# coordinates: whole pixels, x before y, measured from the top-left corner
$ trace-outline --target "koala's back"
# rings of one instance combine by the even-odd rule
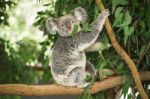
[[[59,74],[65,74],[67,69],[69,68],[80,67],[85,66],[86,62],[86,60],[85,53],[81,51],[76,51],[75,47],[72,46],[71,37],[59,37],[54,46],[54,48],[52,54],[51,60],[52,62],[51,66],[54,73]]]

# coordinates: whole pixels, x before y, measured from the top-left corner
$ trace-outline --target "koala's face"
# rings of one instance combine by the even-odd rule
[[[79,7],[77,8],[76,8],[71,12],[73,13],[62,16],[58,18],[51,18],[53,17],[49,18],[46,22],[46,25],[47,29],[51,34],[57,31],[58,32],[60,36],[65,37],[63,36],[67,37],[65,36],[70,36],[72,32],[73,31],[75,26],[77,27],[77,31],[81,30],[80,29],[80,28],[79,24],[85,22],[85,21],[87,18],[87,14],[85,10],[83,8]]]
[[[70,36],[73,30],[75,25],[78,26],[78,30],[77,30],[78,32],[80,28],[79,24],[80,22],[75,18],[76,17],[70,14],[63,16],[58,19],[58,24],[59,30],[58,31],[59,35],[64,36]]]

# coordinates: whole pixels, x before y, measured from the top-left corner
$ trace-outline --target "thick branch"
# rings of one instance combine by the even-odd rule
[[[148,99],[148,97],[145,92],[140,80],[139,74],[135,64],[129,56],[125,51],[119,44],[115,37],[115,34],[112,28],[108,19],[107,19],[105,23],[105,25],[107,32],[112,44],[116,51],[122,58],[126,63],[131,71],[132,74],[137,88],[140,94],[143,99]],[[105,9],[101,1],[100,0],[96,0],[97,5],[98,5],[101,12],[105,10]]]
[[[16,84],[2,84],[4,85],[0,85],[0,94],[9,94],[20,95],[33,96],[37,96],[54,95],[77,95],[82,93],[83,89],[78,88],[74,87],[66,87],[58,85],[32,85]],[[118,86],[122,84],[122,76],[115,76],[117,77],[112,77],[105,80],[99,82],[95,82],[91,89],[90,93],[96,93],[100,91],[105,90],[109,88],[112,88]],[[142,81],[145,81],[150,80],[150,72],[142,72],[140,76]]]

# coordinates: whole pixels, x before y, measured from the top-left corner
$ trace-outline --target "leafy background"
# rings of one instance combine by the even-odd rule
[[[39,82],[43,84],[47,84],[53,81],[48,64],[50,59],[51,49],[55,43],[58,35],[51,35],[46,31],[45,24],[46,19],[50,16],[57,17],[68,13],[73,9],[79,6],[85,8],[89,16],[87,23],[90,23],[95,20],[97,16],[100,12],[94,0],[32,0],[34,1],[26,0],[1,0],[0,3],[0,84],[20,83],[29,84],[38,84]],[[103,0],[104,6],[111,11],[111,15],[109,18],[113,28],[116,34],[117,39],[121,45],[126,51],[136,64],[139,71],[150,71],[150,8],[150,0]],[[134,85],[132,77],[130,76],[130,72],[126,65],[123,61],[120,56],[118,56],[114,49],[111,47],[109,48],[104,48],[97,52],[87,53],[87,59],[92,62],[97,69],[101,72],[103,68],[108,68],[113,70],[116,75],[124,75],[124,82],[122,94],[123,94],[122,98],[125,99],[125,98],[130,99],[133,97],[129,92]],[[103,32],[99,35],[99,39],[106,45],[106,44],[110,43],[105,29],[103,29]],[[103,91],[97,94],[92,95],[93,99],[105,99],[107,91]],[[14,96],[4,95],[0,97],[0,99],[20,99],[20,96]],[[145,89],[150,97],[149,82],[144,82],[143,84]],[[136,99],[141,99],[137,91]],[[88,28],[86,23],[83,27]],[[111,73],[107,73],[107,75],[111,76]],[[100,77],[99,80],[103,80]],[[31,11],[30,15],[28,13]],[[92,97],[90,96],[85,98]],[[29,16],[31,17],[29,20]],[[32,17],[30,16],[35,15]]]

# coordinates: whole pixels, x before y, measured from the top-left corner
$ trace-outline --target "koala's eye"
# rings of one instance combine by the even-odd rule
[[[74,23],[74,21],[71,22]]]

